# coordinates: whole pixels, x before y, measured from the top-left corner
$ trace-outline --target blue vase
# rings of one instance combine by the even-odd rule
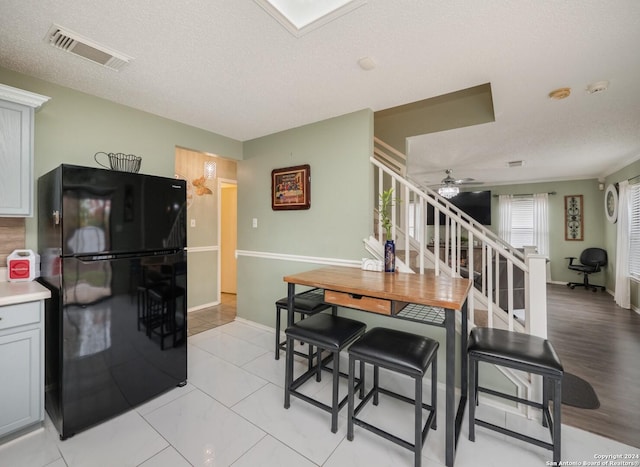
[[[384,248],[385,256],[384,254],[385,260],[385,272],[395,272],[395,242],[392,240],[386,240]]]

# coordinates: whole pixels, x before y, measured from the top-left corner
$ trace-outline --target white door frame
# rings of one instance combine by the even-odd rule
[[[221,239],[221,228],[222,206],[222,202],[221,197],[223,184],[228,184],[237,185],[237,180],[221,178],[217,178],[217,237],[218,241],[217,270],[217,302],[221,304],[221,254],[222,250]]]

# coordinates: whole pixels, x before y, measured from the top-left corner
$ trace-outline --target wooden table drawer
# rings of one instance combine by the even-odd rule
[[[377,298],[361,295],[325,290],[324,298],[324,302],[346,307],[388,315],[394,315],[407,305],[407,303]]]

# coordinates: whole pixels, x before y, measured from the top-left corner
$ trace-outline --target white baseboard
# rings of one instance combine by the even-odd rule
[[[211,302],[200,305],[194,307],[188,308],[187,312],[189,313],[192,312],[197,311],[215,306],[219,305],[222,302],[218,301],[214,301],[216,302]]]
[[[273,332],[275,332],[275,329],[271,327],[252,321],[236,316],[235,320],[244,324],[263,330]]]

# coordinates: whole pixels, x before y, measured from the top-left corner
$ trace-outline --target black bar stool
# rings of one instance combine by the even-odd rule
[[[294,396],[326,411],[331,413],[331,431],[336,434],[338,412],[347,402],[347,395],[339,402],[338,397],[339,376],[348,377],[346,373],[340,373],[339,366],[339,355],[341,350],[365,333],[366,324],[352,319],[326,314],[317,314],[304,320],[299,321],[286,329],[287,340],[286,353],[285,392],[284,406],[287,410],[290,406],[290,396]],[[333,381],[332,402],[331,407],[296,390],[316,374],[316,381],[320,381],[320,373],[327,363],[333,359]],[[316,365],[294,380],[293,372],[294,340],[298,340],[317,348],[317,361]],[[323,359],[321,355],[322,350],[332,353]],[[357,387],[362,388],[361,384],[358,379]],[[362,375],[364,365],[363,363],[360,370]]]
[[[354,424],[374,433],[414,452],[416,467],[421,466],[421,452],[430,427],[436,430],[437,382],[437,351],[440,343],[432,339],[406,332],[383,328],[373,328],[351,346],[349,350],[348,428],[347,439],[352,441],[354,437]],[[373,398],[373,404],[377,406],[379,392],[414,405],[415,409],[415,442],[411,443],[357,418],[358,414],[370,399]],[[415,399],[411,399],[383,388],[379,387],[379,367],[412,377],[415,382]],[[373,387],[356,408],[354,401],[355,386],[353,377],[355,364],[358,359],[361,363],[368,363],[374,366],[374,376]],[[432,369],[431,396],[431,406],[422,402],[422,379],[430,365]],[[424,428],[422,424],[422,408],[429,412]],[[364,384],[364,373],[361,369],[361,384]]]
[[[468,347],[469,367],[469,441],[475,441],[475,424],[553,451],[553,461],[559,466],[561,455],[561,410],[563,367],[556,352],[548,340],[522,333],[490,328],[474,328],[470,334]],[[476,418],[475,413],[478,392],[482,392],[534,407],[542,410],[542,425],[549,428],[552,443],[548,443]],[[478,381],[478,362],[485,362],[543,376],[543,387],[542,404],[479,386]],[[550,395],[553,403],[553,418],[549,409]]]
[[[300,314],[302,320],[307,316],[314,315],[332,307],[332,314],[337,315],[337,307],[324,303],[324,289],[315,288],[310,290],[294,295],[294,313]],[[280,341],[281,318],[282,311],[287,312],[288,306],[288,298],[284,297],[276,301],[276,318],[275,341],[275,359],[279,360],[280,349],[286,350],[286,341]],[[311,358],[310,356],[296,350],[294,354],[307,358]]]

